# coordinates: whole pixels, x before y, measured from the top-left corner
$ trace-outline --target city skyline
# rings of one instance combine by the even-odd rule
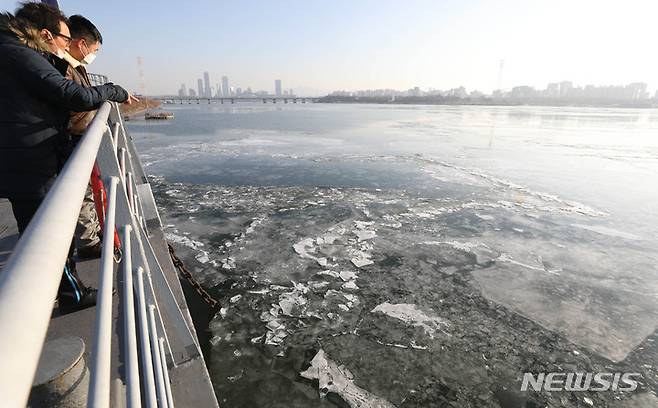
[[[225,74],[221,78],[222,84],[217,83],[213,88],[210,84],[211,82],[209,71],[203,71],[203,78],[197,78],[197,90],[187,87],[183,81],[177,91],[178,97],[192,97],[207,98],[224,97],[244,95],[263,96],[293,96],[295,93],[293,88],[283,90],[283,82],[279,79],[274,79],[274,84],[273,91],[263,90],[254,90],[249,86],[243,87],[231,87],[229,84],[229,78]],[[176,93],[169,93],[166,95],[175,95]]]
[[[514,86],[509,89],[497,89],[490,93],[485,93],[475,89],[469,89],[462,86],[445,90],[430,88],[425,90],[418,87],[411,88],[407,90],[399,90],[387,88],[351,91],[343,91],[339,90],[331,92],[328,96],[357,96],[370,97],[393,96],[440,96],[460,98],[482,98],[486,97],[497,98],[530,99],[534,98],[557,99],[575,99],[579,98],[625,100],[631,100],[658,99],[658,91],[653,95],[647,91],[648,85],[642,81],[623,85],[605,85],[597,86],[589,84],[585,85],[575,84],[571,81],[565,80],[560,82],[548,83],[544,89],[525,85]]]
[[[491,92],[486,93],[479,90],[462,86],[447,89],[425,88],[415,87],[405,90],[389,88],[348,90],[335,90],[325,93],[329,96],[348,96],[371,97],[394,96],[440,96],[460,98],[497,98],[530,99],[534,98],[557,99],[581,98],[619,100],[642,100],[652,98],[658,100],[658,90],[652,95],[648,90],[648,84],[644,82],[636,82],[622,85],[614,84],[601,85],[583,84],[574,84],[573,81],[565,80],[549,83],[543,88],[526,85],[519,85],[504,89],[495,89]],[[263,90],[254,90],[250,87],[228,87],[228,76],[222,76],[222,81],[228,88],[221,87],[218,83],[215,88],[210,87],[211,93],[198,93],[198,97],[222,97],[243,95],[248,96],[319,96],[295,93],[293,89],[283,90],[283,85],[281,80],[275,78],[273,91]],[[192,89],[187,90],[183,83],[178,91],[178,96],[183,97],[188,96],[197,98],[197,93]],[[197,78],[199,86],[205,82]],[[161,95],[175,95],[174,92]],[[205,77],[208,72],[203,72]]]
[[[337,1],[330,4],[287,0],[277,3],[265,1],[225,2],[197,1],[193,8],[203,10],[193,24],[181,19],[181,6],[178,2],[162,1],[159,6],[116,0],[114,10],[132,10],[121,14],[122,23],[100,3],[77,0],[61,1],[64,13],[86,15],[98,26],[104,37],[104,43],[90,71],[104,74],[131,90],[139,90],[137,57],[142,56],[145,87],[153,94],[171,93],[177,87],[171,83],[195,81],[206,68],[213,79],[226,74],[232,82],[257,89],[271,89],[273,79],[281,79],[285,86],[307,94],[325,94],[338,89],[350,90],[383,88],[408,89],[415,87],[448,89],[463,86],[489,93],[501,82],[504,89],[520,83],[535,87],[567,78],[576,83],[597,85],[647,82],[652,93],[658,85],[658,56],[648,47],[646,39],[658,37],[654,18],[658,13],[658,4],[637,0],[618,1],[516,0],[485,1],[481,0],[447,1],[413,0],[403,3],[389,0]],[[0,0],[3,9],[13,11],[18,2]],[[219,27],[215,20],[218,15],[228,16]],[[505,64],[501,76],[499,70],[501,59]]]

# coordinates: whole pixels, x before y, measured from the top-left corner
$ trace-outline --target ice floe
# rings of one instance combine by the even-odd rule
[[[352,264],[358,268],[361,268],[370,265],[374,264],[374,261],[370,258],[371,256],[370,254],[363,252],[358,252],[355,256],[351,258],[351,260]]]
[[[426,241],[422,244],[431,245],[443,245],[451,247],[455,249],[475,256],[476,262],[479,265],[487,265],[497,259],[499,255],[498,253],[487,246],[486,244],[478,242],[443,241]]]
[[[351,408],[396,408],[393,404],[386,400],[354,384],[354,376],[346,367],[328,359],[324,351],[320,350],[311,361],[310,367],[306,370],[300,373],[301,377],[311,380],[317,380],[319,393],[320,398],[325,398],[329,393],[334,394],[339,397]]]
[[[381,313],[393,318],[400,320],[407,324],[423,328],[430,337],[434,337],[437,331],[445,332],[445,329],[451,325],[447,320],[440,317],[428,314],[420,309],[414,304],[393,304],[386,302],[375,307],[371,312],[374,313]]]

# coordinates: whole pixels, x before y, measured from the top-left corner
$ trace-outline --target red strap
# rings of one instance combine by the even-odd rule
[[[91,175],[90,181],[94,200],[95,208],[97,213],[101,231],[104,231],[105,217],[105,212],[108,204],[107,201],[107,194],[100,175],[100,171],[97,163],[95,163]],[[121,244],[117,231],[115,229],[114,243],[115,249],[121,249]]]

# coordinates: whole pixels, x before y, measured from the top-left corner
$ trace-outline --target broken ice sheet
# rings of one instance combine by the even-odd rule
[[[388,316],[402,321],[407,324],[423,328],[426,333],[432,338],[438,330],[445,333],[444,329],[450,326],[450,323],[446,320],[440,317],[428,314],[420,309],[414,304],[393,304],[386,302],[375,307],[371,312],[375,313],[379,312]]]
[[[318,385],[320,398],[324,398],[330,393],[334,394],[341,398],[350,408],[396,408],[393,404],[386,400],[368,391],[357,386],[354,382],[354,376],[347,368],[334,362],[326,357],[325,353],[321,348],[311,361],[310,367],[306,370],[300,373],[301,377],[311,380],[318,380]]]
[[[374,264],[374,263],[370,257],[370,255],[364,252],[358,252],[351,260],[352,264],[358,268]]]
[[[352,271],[341,271],[339,274],[340,278],[344,281],[349,281],[357,278],[358,274]]]
[[[322,270],[324,271],[317,272],[316,275],[321,275],[328,276],[332,277],[337,278],[340,276],[338,272],[333,271],[329,270]]]
[[[307,259],[315,260],[321,267],[326,267],[328,263],[327,259],[323,257],[316,257],[310,254],[316,252],[315,240],[311,238],[306,238],[301,241],[293,245],[294,251],[301,257]]]
[[[487,265],[493,262],[499,257],[499,253],[493,250],[483,243],[477,242],[444,241],[426,241],[422,243],[427,245],[448,246],[462,252],[470,254],[474,256],[478,265]]]
[[[283,314],[289,316],[299,316],[303,314],[304,308],[307,303],[307,300],[299,290],[294,290],[288,293],[284,293],[279,296],[279,305]]]
[[[367,230],[363,230],[359,231],[355,231],[354,233],[357,237],[359,241],[363,241],[375,238],[377,236],[375,231]]]
[[[355,290],[359,289],[357,285],[354,280],[351,280],[342,285],[343,290],[344,289]]]

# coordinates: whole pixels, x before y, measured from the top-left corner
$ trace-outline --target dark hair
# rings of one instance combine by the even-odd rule
[[[68,23],[66,16],[59,10],[45,3],[29,2],[20,3],[20,7],[15,10],[15,17],[23,20],[38,30],[46,29],[54,34],[60,34],[60,22]]]
[[[83,38],[90,43],[98,42],[101,44],[103,43],[102,36],[96,26],[83,16],[79,15],[71,15],[68,20],[72,39]]]

